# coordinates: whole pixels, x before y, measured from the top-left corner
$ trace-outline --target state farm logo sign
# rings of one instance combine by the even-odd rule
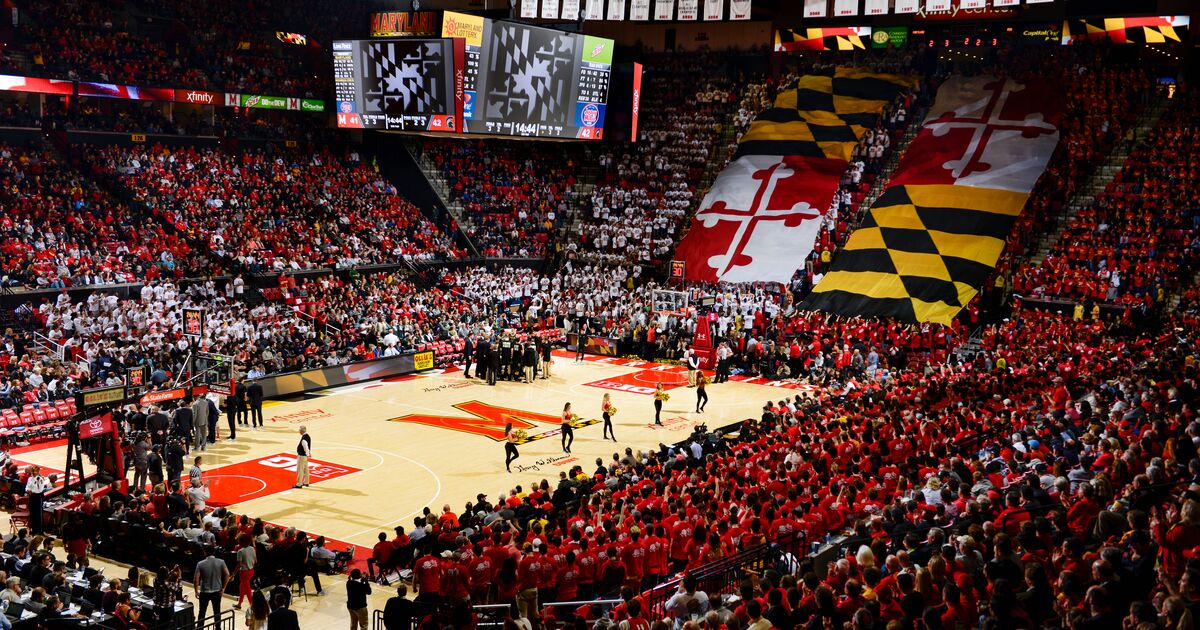
[[[358,470],[324,462],[310,460],[308,466],[310,476],[323,479],[342,476]],[[258,464],[266,467],[284,470],[294,473],[299,465],[297,457],[290,455],[280,454],[274,456],[258,460]]]

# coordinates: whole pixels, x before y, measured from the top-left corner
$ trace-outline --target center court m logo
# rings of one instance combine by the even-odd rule
[[[454,404],[454,408],[472,415],[469,417],[420,414],[411,414],[391,419],[388,421],[415,423],[478,435],[499,442],[504,441],[504,426],[511,421],[514,430],[534,428],[534,422],[550,424],[561,424],[561,417],[523,410],[497,406],[477,401]]]

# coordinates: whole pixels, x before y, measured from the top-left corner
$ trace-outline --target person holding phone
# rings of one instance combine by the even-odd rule
[[[350,630],[369,630],[368,606],[367,597],[372,592],[370,583],[365,579],[360,569],[352,569],[346,585],[347,595],[347,606],[350,616]]]

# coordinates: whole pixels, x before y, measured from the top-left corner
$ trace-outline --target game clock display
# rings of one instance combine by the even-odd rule
[[[484,27],[481,71],[466,86],[469,100],[475,101],[463,123],[468,133],[585,139],[602,139],[605,109],[611,77],[613,40],[569,33],[512,22],[488,22]]]
[[[461,50],[456,50],[456,39],[393,39],[337,41],[333,43],[333,63],[338,127],[406,131],[458,132],[461,127],[461,102],[455,95],[456,70],[463,66],[455,60],[461,56]]]

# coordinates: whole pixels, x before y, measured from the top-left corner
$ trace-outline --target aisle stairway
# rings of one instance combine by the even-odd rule
[[[1103,192],[1121,170],[1130,153],[1145,140],[1167,108],[1169,102],[1165,99],[1157,98],[1138,118],[1134,125],[1136,139],[1132,144],[1122,141],[1115,146],[1113,150],[1101,165],[1095,169],[1091,176],[1066,203],[1062,212],[1057,215],[1049,217],[1049,222],[1045,231],[1031,249],[1034,253],[1030,258],[1030,264],[1035,267],[1040,266],[1071,221],[1079,211],[1091,205],[1099,193]]]
[[[926,113],[925,109],[917,109],[908,120],[908,124],[902,137],[896,142],[884,164],[862,201],[855,216],[862,217],[883,192],[887,186],[899,163],[901,158],[921,128]]]

